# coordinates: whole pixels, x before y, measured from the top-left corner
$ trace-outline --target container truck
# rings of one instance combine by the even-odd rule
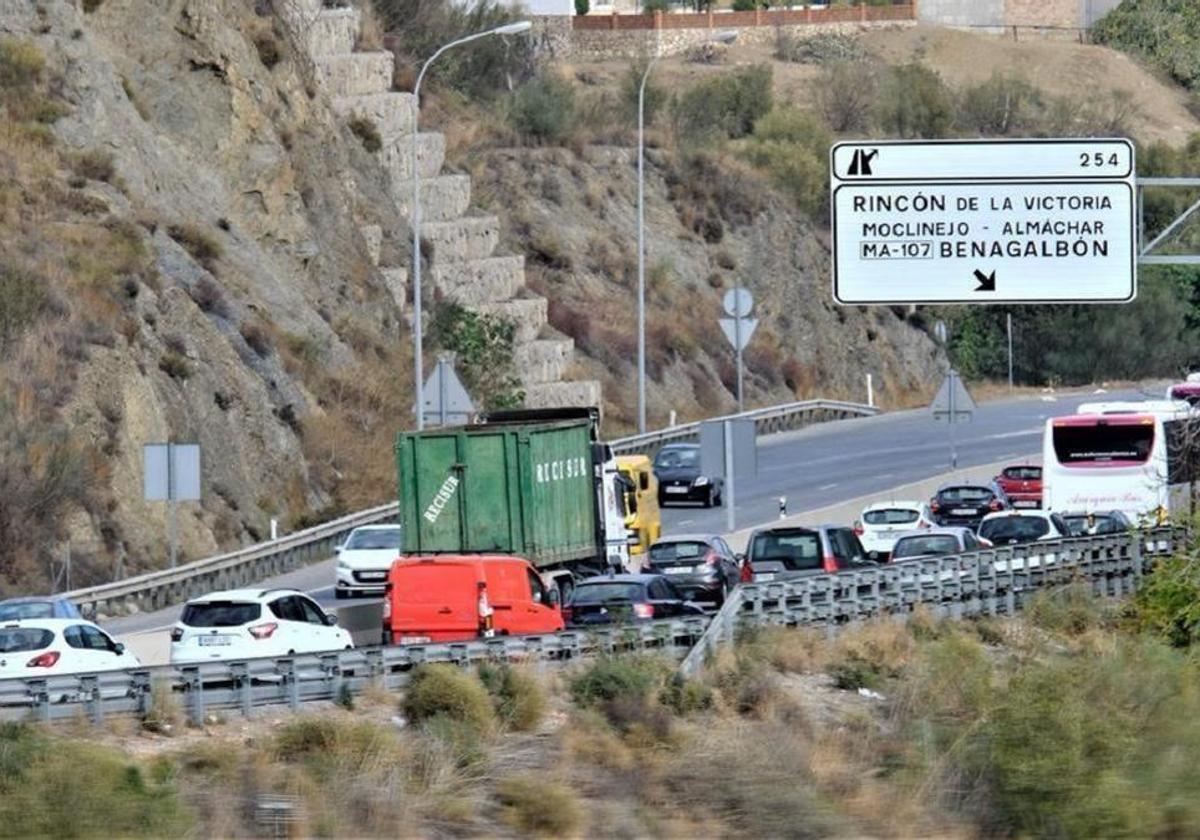
[[[404,556],[484,554],[521,556],[531,562],[547,582],[556,585],[565,599],[576,577],[630,569],[622,494],[623,484],[609,446],[599,441],[597,409],[545,409],[492,412],[478,425],[399,433],[396,450]]]

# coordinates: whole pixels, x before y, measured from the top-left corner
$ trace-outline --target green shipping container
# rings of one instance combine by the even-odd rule
[[[396,446],[401,519],[406,554],[457,553],[501,553],[522,556],[542,568],[598,557],[591,424],[583,420],[545,423],[502,423],[399,434]]]

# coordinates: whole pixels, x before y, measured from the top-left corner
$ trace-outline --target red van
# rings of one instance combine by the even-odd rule
[[[557,588],[546,586],[535,569],[527,560],[512,556],[476,555],[441,555],[432,557],[402,558],[394,562],[389,573],[383,609],[383,643],[388,644],[411,644],[467,640],[498,635],[538,634],[551,633],[564,629]]]

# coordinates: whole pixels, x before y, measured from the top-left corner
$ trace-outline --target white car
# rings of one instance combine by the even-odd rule
[[[1054,540],[1070,536],[1070,529],[1058,514],[1044,510],[1021,509],[1001,511],[988,514],[983,518],[978,529],[978,535],[996,546],[1014,545],[1042,540]]]
[[[886,560],[890,555],[896,541],[901,535],[912,531],[929,529],[935,526],[933,515],[927,502],[913,501],[891,501],[871,504],[862,511],[861,518],[855,525],[855,532],[871,560]]]
[[[173,664],[283,656],[353,648],[350,632],[337,626],[337,615],[325,613],[310,597],[298,591],[286,589],[247,589],[217,592],[189,601],[171,632],[170,660]]]
[[[39,678],[50,676],[93,673],[138,667],[142,664],[135,655],[93,623],[77,619],[28,619],[0,625],[0,678]]]
[[[335,597],[341,598],[370,593],[382,594],[393,562],[399,557],[402,545],[402,528],[398,525],[369,525],[354,529],[343,544],[337,548]]]

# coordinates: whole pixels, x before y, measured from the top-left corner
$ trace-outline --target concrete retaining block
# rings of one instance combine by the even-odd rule
[[[494,216],[468,216],[444,222],[426,222],[422,224],[422,237],[431,249],[430,258],[433,263],[459,262],[466,260],[484,259],[491,255],[499,241],[499,219]]]
[[[331,97],[345,97],[390,91],[393,77],[393,55],[389,52],[365,52],[318,56],[314,58],[317,81]]]
[[[354,8],[322,9],[307,29],[307,46],[309,54],[314,57],[352,53],[356,46],[359,30],[361,13],[355,9]]]
[[[574,342],[569,339],[539,339],[517,346],[514,351],[514,362],[523,386],[556,382],[562,379],[573,358]]]
[[[470,176],[463,174],[441,175],[421,182],[421,198],[422,222],[444,221],[461,217],[469,207],[471,194]],[[411,183],[393,180],[390,185],[392,197],[401,213],[411,218],[410,208],[411,200]]]
[[[392,179],[393,183],[407,181],[412,178],[412,150],[410,134],[385,144],[380,152],[381,163]],[[434,178],[441,170],[445,153],[445,139],[442,133],[418,133],[417,138],[418,171],[421,178]]]
[[[348,119],[357,116],[366,118],[374,124],[386,146],[411,132],[413,123],[412,98],[410,93],[389,91],[384,92],[332,98],[332,107],[336,113]]]
[[[546,298],[532,297],[530,298],[515,298],[504,302],[482,304],[471,308],[477,311],[500,316],[512,321],[515,325],[514,342],[517,346],[534,341],[548,322],[548,306]]]
[[[399,310],[404,311],[407,306],[407,290],[408,270],[404,268],[387,268],[381,270],[381,274],[388,289]]]
[[[597,406],[601,405],[601,384],[594,380],[585,380],[526,385],[525,408],[578,407]]]
[[[429,272],[438,290],[449,300],[473,308],[508,301],[524,286],[524,258],[519,256],[504,256],[454,263],[433,264]]]

